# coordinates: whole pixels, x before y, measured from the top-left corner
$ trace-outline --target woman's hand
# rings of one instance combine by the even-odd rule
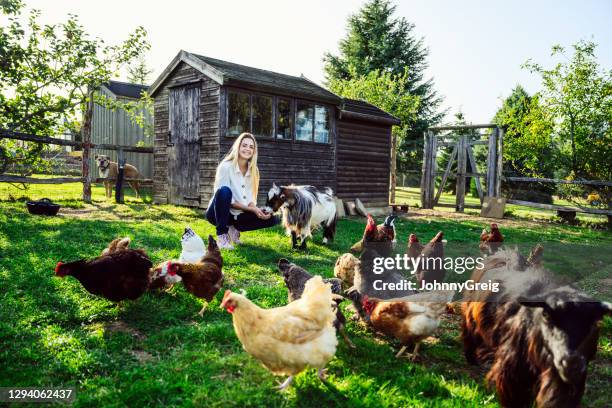
[[[254,214],[259,218],[264,220],[269,219],[272,215],[271,213],[267,213],[261,210],[260,208],[256,207],[250,207],[249,205],[249,207]]]

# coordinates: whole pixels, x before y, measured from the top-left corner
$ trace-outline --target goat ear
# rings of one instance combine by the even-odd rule
[[[277,186],[274,181],[273,184],[272,188],[277,188]]]

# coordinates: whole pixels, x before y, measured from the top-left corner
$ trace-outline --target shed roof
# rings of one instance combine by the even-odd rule
[[[300,96],[337,104],[341,104],[341,98],[310,80],[302,76],[298,77],[251,67],[196,54],[181,51],[161,75],[156,80],[151,87],[151,95],[154,95],[161,85],[181,61],[188,64],[222,85],[250,85],[267,91]]]
[[[362,100],[344,98],[341,107],[341,117],[365,120],[376,121],[384,124],[393,125],[398,125],[402,122],[398,118],[386,112],[374,105]]]
[[[149,88],[149,85],[134,84],[125,82],[115,81],[112,80],[107,83],[103,85],[114,94],[120,96],[131,98],[139,99],[141,97],[141,93]]]

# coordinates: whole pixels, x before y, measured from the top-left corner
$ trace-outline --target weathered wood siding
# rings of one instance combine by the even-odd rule
[[[140,141],[145,146],[153,146],[153,136],[146,137],[144,133],[144,129],[139,126],[130,119],[126,112],[120,109],[114,111],[94,103],[91,141],[95,144],[108,144],[136,146]],[[152,178],[153,172],[153,155],[133,152],[126,152],[125,155],[127,163],[135,166],[145,178]],[[90,157],[90,174],[92,179],[99,177],[96,163],[95,162],[95,155],[102,154],[109,156],[112,161],[117,161],[117,152],[109,150],[95,149]],[[108,97],[115,98],[114,94],[103,88],[99,91]],[[151,122],[154,120],[149,113],[144,112],[146,120]],[[130,102],[132,99],[120,97],[116,98],[123,102]]]
[[[154,117],[155,136],[154,171],[154,187],[153,198],[155,203],[169,203],[168,154],[169,108],[169,99],[170,89],[175,86],[200,80],[200,98],[198,124],[200,140],[199,188],[200,200],[199,206],[206,207],[211,196],[215,170],[219,159],[219,85],[185,63],[180,63],[163,85],[155,96]]]
[[[391,140],[391,127],[358,120],[341,119],[337,121],[337,196],[344,200],[353,200],[358,197],[367,207],[387,206],[389,201],[390,156]]]
[[[263,205],[266,200],[268,191],[272,186],[273,182],[284,185],[293,183],[299,185],[308,184],[320,188],[329,187],[336,191],[336,171],[335,160],[336,148],[335,119],[336,115],[335,108],[330,107],[330,143],[324,144],[291,140],[283,140],[261,137],[257,137],[258,151],[258,167],[260,171],[260,181],[258,199],[258,205]],[[219,161],[227,154],[236,138],[225,136],[225,131],[221,131]],[[222,107],[223,117],[222,126],[224,129],[225,111]],[[226,93],[224,88],[222,94]]]

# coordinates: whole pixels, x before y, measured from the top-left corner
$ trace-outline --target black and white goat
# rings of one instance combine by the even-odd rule
[[[335,201],[333,197],[333,191],[327,187],[323,192],[310,185],[295,186],[297,185],[281,186],[274,184],[268,193],[268,199],[266,204],[274,213],[280,209],[282,216],[282,221],[288,235],[292,236],[292,245],[294,249],[298,247],[298,241],[300,241],[299,249],[306,249],[306,239],[313,236],[310,231],[320,226],[323,228],[323,243],[326,244],[334,239],[337,219]]]

